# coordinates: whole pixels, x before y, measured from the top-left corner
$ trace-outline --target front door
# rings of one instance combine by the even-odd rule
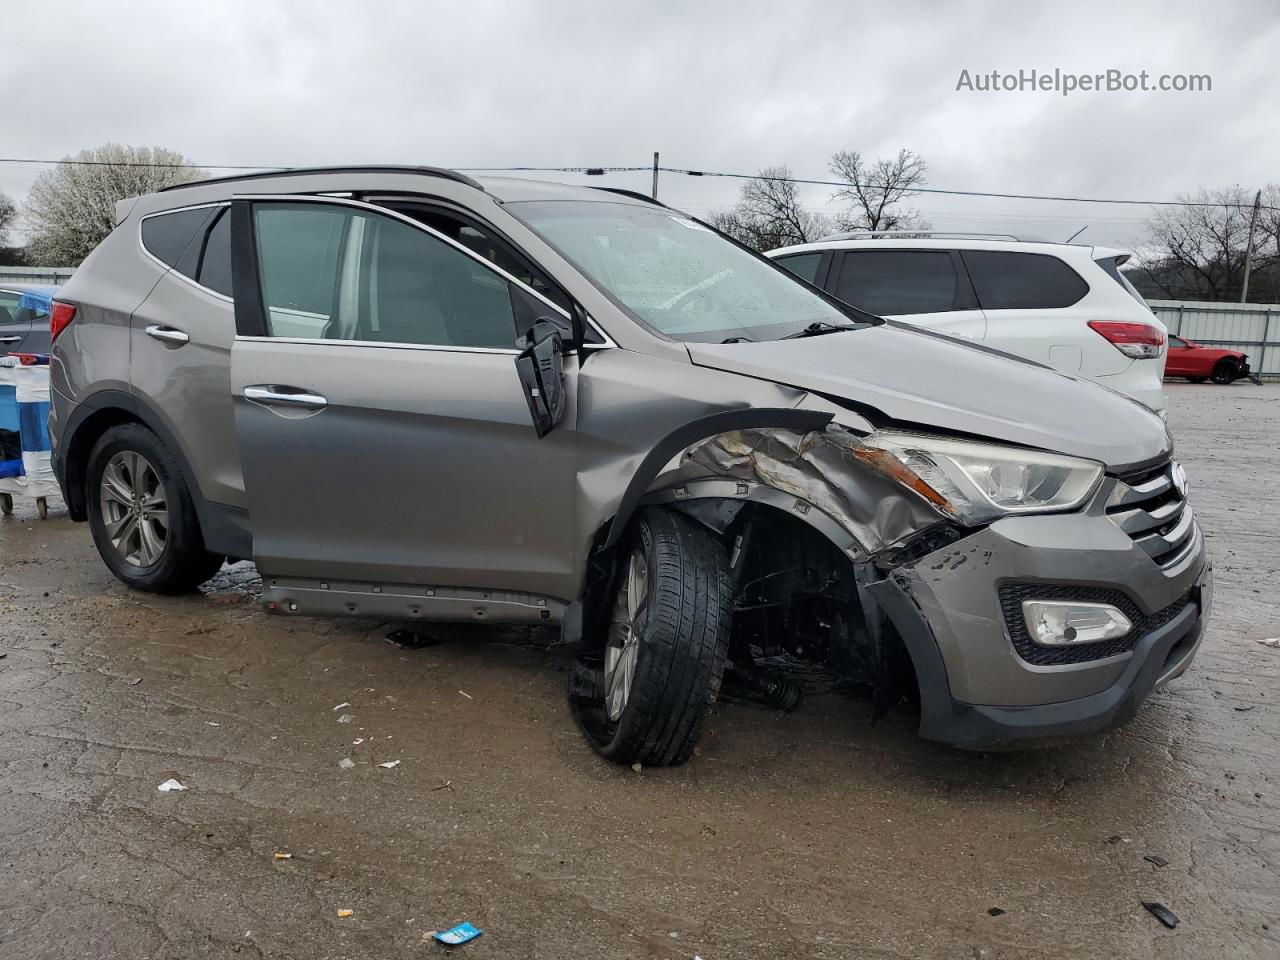
[[[845,251],[839,262],[832,265],[828,288],[836,297],[870,313],[941,331],[950,335],[982,340],[986,333],[986,317],[978,307],[958,256],[951,251],[938,249],[875,249]]]
[[[575,597],[572,510],[574,491],[573,404],[575,364],[567,357],[565,375],[570,401],[561,428],[538,440],[515,367],[516,337],[510,275],[417,221],[355,201],[302,197],[234,203],[233,233],[238,335],[232,351],[232,392],[257,562],[264,576],[514,590],[564,599]],[[548,315],[561,310],[543,299]]]

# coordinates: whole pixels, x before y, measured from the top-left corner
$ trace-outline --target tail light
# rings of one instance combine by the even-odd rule
[[[1088,326],[1102,336],[1124,355],[1136,359],[1146,359],[1158,357],[1166,341],[1165,334],[1158,328],[1150,324],[1138,322],[1090,321]]]
[[[50,316],[50,324],[51,340],[56,340],[60,333],[75,319],[76,309],[75,305],[54,301]]]

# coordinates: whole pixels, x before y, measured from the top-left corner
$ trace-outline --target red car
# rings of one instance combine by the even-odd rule
[[[1227,384],[1248,376],[1250,372],[1246,354],[1233,350],[1204,347],[1184,338],[1170,335],[1168,339],[1168,348],[1164,377],[1184,377],[1192,383],[1202,383],[1209,379],[1218,384]]]

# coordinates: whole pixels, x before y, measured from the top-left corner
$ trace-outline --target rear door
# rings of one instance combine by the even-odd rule
[[[233,235],[237,331],[231,362],[232,395],[257,562],[264,575],[328,580],[513,590],[566,599],[574,597],[571,509],[574,497],[574,357],[566,357],[565,372],[570,403],[561,428],[538,440],[515,368],[516,338],[513,299],[533,296],[547,315],[565,312],[475,252],[414,219],[357,201],[317,197],[280,197],[233,202]]]
[[[982,340],[986,333],[986,317],[978,307],[962,264],[955,252],[943,249],[877,249],[845,250],[832,265],[828,275],[827,288],[834,296],[867,312],[931,328],[953,335]]]
[[[0,289],[0,355],[11,352],[21,352],[31,326],[30,312],[21,307],[21,292]]]
[[[1124,360],[1122,355],[1086,326],[1087,317],[1068,309],[1089,294],[1089,284],[1063,260],[1047,254],[997,250],[963,250],[961,256],[987,321],[986,344],[1074,374],[1086,369],[1090,375],[1119,372],[1128,364],[1112,362],[1106,351]],[[1086,363],[1085,350],[1091,351],[1090,362]],[[1103,354],[1101,360],[1091,354]]]

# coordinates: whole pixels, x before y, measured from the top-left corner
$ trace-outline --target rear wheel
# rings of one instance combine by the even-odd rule
[[[1211,374],[1211,378],[1214,383],[1222,385],[1229,384],[1233,382],[1240,377],[1238,364],[1232,360],[1222,359],[1215,365]]]
[[[616,762],[667,766],[682,763],[692,754],[719,690],[727,656],[732,608],[728,565],[722,546],[701,526],[667,510],[654,508],[643,511],[637,518],[613,592],[607,630],[582,652],[571,678],[570,700],[574,715],[591,745],[603,756]]]
[[[154,433],[140,424],[125,424],[113,427],[100,437],[89,457],[86,494],[91,531],[101,557],[116,576],[130,586],[158,593],[178,593],[192,590],[217,572],[224,559],[205,550],[191,495],[174,457]]]

